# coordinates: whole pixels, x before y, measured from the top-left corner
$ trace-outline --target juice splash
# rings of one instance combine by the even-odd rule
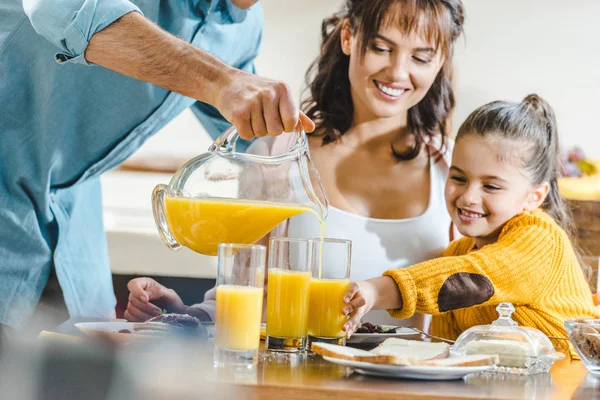
[[[216,291],[215,338],[215,346],[232,350],[253,350],[258,348],[260,339],[260,328],[262,312],[263,289],[252,287],[233,285],[222,285],[217,287]]]
[[[291,204],[254,201],[220,198],[190,198],[165,196],[165,211],[168,224],[175,239],[181,244],[199,253],[207,255],[217,255],[217,247],[221,243],[253,244],[286,219],[304,212],[311,212],[317,215],[311,207]]]

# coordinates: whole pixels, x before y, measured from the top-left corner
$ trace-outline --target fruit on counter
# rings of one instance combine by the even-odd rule
[[[582,176],[578,178],[570,177],[564,177],[559,179],[558,182],[559,191],[563,197],[572,200],[600,200],[600,174],[597,174],[589,176]],[[600,168],[600,161],[598,165]]]
[[[594,175],[598,173],[598,166],[593,161],[586,159],[582,149],[578,147],[574,147],[565,154],[561,154],[562,174],[566,177],[577,177]]]
[[[600,160],[594,160],[586,159],[584,154],[581,148],[576,147],[561,155],[561,166],[563,177],[558,180],[559,191],[563,197],[573,200],[600,200]]]

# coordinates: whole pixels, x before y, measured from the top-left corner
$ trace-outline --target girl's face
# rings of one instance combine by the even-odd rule
[[[452,162],[445,190],[446,203],[454,224],[462,235],[475,238],[477,247],[496,242],[503,227],[510,219],[524,211],[533,211],[542,204],[550,188],[546,182],[534,188],[520,163],[520,158],[510,154],[519,154],[519,143],[510,141],[506,142],[498,138],[483,138],[473,135],[466,135],[457,141],[454,149]]]
[[[407,110],[421,101],[432,85],[443,64],[441,52],[416,34],[404,35],[398,28],[390,27],[382,29],[368,45],[366,54],[361,58],[360,49],[360,38],[352,34],[346,22],[341,37],[342,49],[346,55],[350,55],[349,68],[349,78],[353,103],[356,115],[362,121],[377,118],[385,118],[405,114]]]

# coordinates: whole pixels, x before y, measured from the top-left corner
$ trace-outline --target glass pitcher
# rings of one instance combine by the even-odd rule
[[[168,185],[158,184],[151,195],[154,218],[161,238],[168,247],[174,250],[184,246],[204,255],[216,255],[219,243],[232,243],[247,244],[254,243],[287,218],[305,212],[312,212],[321,224],[327,215],[328,201],[318,173],[314,167],[310,158],[305,132],[289,133],[298,135],[296,141],[284,155],[262,156],[236,152],[237,130],[232,127],[223,133],[211,146],[207,152],[190,160],[177,170]]]

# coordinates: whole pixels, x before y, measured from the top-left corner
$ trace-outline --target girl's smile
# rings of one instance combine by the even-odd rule
[[[520,149],[511,141],[500,141],[493,138],[484,138],[471,133],[460,138],[455,145],[452,164],[446,186],[445,195],[448,209],[455,225],[462,235],[475,238],[478,248],[495,241],[506,222],[524,211],[532,211],[540,204],[534,200],[538,199],[536,188],[532,187],[530,179],[522,166],[522,160],[517,155]]]

